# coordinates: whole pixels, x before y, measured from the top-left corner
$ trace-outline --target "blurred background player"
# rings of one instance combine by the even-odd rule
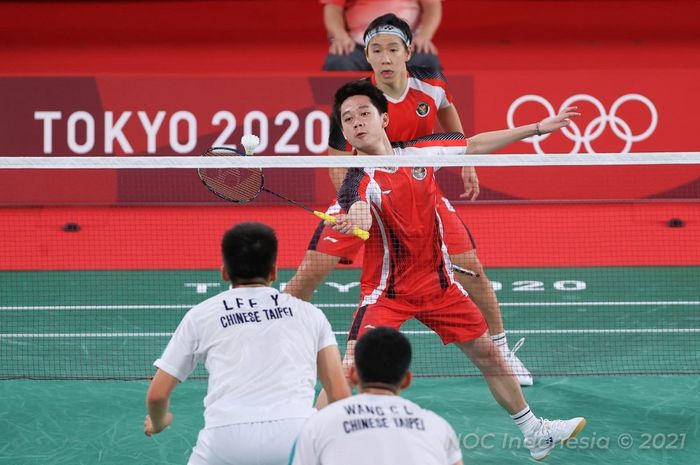
[[[338,194],[341,205],[348,213],[338,215],[334,229],[347,234],[356,226],[371,232],[364,250],[360,303],[349,332],[346,360],[352,361],[352,341],[360,339],[364,333],[375,327],[386,326],[399,329],[404,322],[415,318],[437,333],[444,344],[454,343],[482,373],[494,398],[510,415],[521,431],[533,458],[540,460],[547,456],[556,446],[569,440],[585,426],[585,419],[579,417],[568,420],[548,420],[536,418],[526,402],[517,380],[503,356],[489,336],[487,325],[482,315],[454,278],[442,237],[442,228],[435,207],[437,188],[432,167],[350,169]],[[348,83],[339,89],[335,96],[333,111],[336,118],[341,121],[344,135],[360,155],[402,154],[432,156],[443,154],[468,154],[490,152],[521,139],[540,133],[549,133],[568,125],[571,117],[579,115],[573,107],[565,108],[560,114],[537,123],[506,130],[482,133],[466,139],[459,133],[429,135],[414,141],[391,144],[384,129],[389,121],[387,100],[378,88],[365,80]]]
[[[226,232],[222,241],[222,278],[231,283],[232,288],[204,301],[187,312],[178,326],[163,354],[154,364],[158,368],[147,393],[147,414],[144,425],[144,433],[149,436],[164,430],[173,421],[167,405],[173,389],[188,377],[199,361],[204,363],[209,374],[204,416],[205,422],[189,460],[188,464],[283,464],[287,461],[293,442],[307,417],[311,415],[317,375],[333,401],[351,395],[342,369],[338,347],[329,323],[322,311],[312,305],[270,287],[276,278],[277,239],[272,229],[260,223],[242,223]]]
[[[383,92],[389,102],[389,124],[386,130],[390,141],[410,140],[433,133],[437,122],[444,132],[464,132],[460,120],[442,73],[424,68],[405,66],[412,54],[412,34],[408,24],[393,14],[387,14],[373,20],[364,34],[366,59],[374,71],[370,81]],[[445,240],[452,262],[461,267],[476,272],[479,277],[458,274],[457,278],[486,318],[493,340],[508,360],[521,385],[528,386],[533,384],[533,377],[520,360],[509,348],[499,304],[494,289],[478,257],[475,243],[468,229],[446,197],[440,191],[437,206],[445,232]],[[364,243],[356,238],[335,233],[321,223],[313,236],[307,251],[295,275],[284,290],[302,299],[311,301],[313,294],[339,262],[351,263]],[[343,136],[340,123],[331,118],[329,149],[331,155],[352,155],[352,147]],[[463,167],[462,172],[464,192],[460,197],[475,200],[479,193],[478,179],[474,167]],[[339,168],[331,170],[331,178],[337,191],[347,170]],[[333,215],[341,212],[340,206],[335,202],[326,212]]]
[[[370,71],[370,66],[365,58],[364,47],[364,33],[371,21],[381,15],[390,12],[407,21],[411,30],[415,31],[411,61],[411,65],[428,67],[437,70],[442,69],[432,39],[440,24],[442,16],[441,0],[320,0],[324,6],[323,13],[324,23],[330,43],[329,51],[322,68],[326,71]]]
[[[463,463],[459,442],[453,428],[441,417],[431,411],[400,397],[400,392],[410,385],[412,378],[409,368],[411,360],[411,345],[404,335],[391,328],[382,327],[368,331],[358,342],[355,353],[355,363],[350,372],[350,377],[359,387],[359,394],[339,401],[313,415],[304,426],[295,445],[291,465],[380,464],[428,464],[459,465]]]

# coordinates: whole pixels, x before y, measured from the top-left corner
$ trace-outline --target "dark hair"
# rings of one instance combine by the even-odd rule
[[[409,24],[404,20],[392,13],[388,13],[374,19],[367,27],[363,35],[363,42],[371,30],[388,25],[393,26],[401,30],[405,34],[408,39],[409,43],[412,43],[412,33]],[[403,45],[407,47],[407,43]]]
[[[221,245],[224,266],[232,283],[244,283],[259,278],[268,278],[276,262],[278,245],[277,239],[274,230],[265,224],[250,222],[239,224],[229,230],[224,234]]]
[[[374,383],[380,383],[395,386],[399,385],[408,371],[412,356],[412,351],[410,343],[406,337],[398,331],[387,327],[379,327],[364,334],[357,343],[355,350],[355,364],[361,384]]]
[[[340,111],[341,106],[346,99],[357,95],[363,95],[367,96],[380,113],[388,113],[388,103],[384,94],[367,79],[361,79],[353,81],[347,83],[338,89],[335,94],[332,114],[338,124],[342,126]]]

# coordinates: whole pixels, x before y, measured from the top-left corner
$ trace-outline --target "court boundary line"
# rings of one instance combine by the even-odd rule
[[[507,330],[506,333],[519,334],[623,334],[647,334],[700,333],[700,328],[644,328],[632,329],[628,328],[626,329],[561,329]],[[5,333],[7,334],[0,333],[0,339],[5,338],[98,338],[123,337],[168,337],[172,336],[173,332],[148,332],[140,333],[116,332],[114,333]],[[434,332],[429,330],[406,330],[401,332],[410,335],[438,335]],[[347,335],[349,331],[334,331],[334,335]]]
[[[34,305],[26,306],[0,306],[0,311],[31,311],[54,310],[129,310],[136,309],[159,310],[166,310],[171,309],[175,310],[191,308],[198,304],[128,304],[126,305],[58,305],[38,306]],[[628,306],[673,305],[677,306],[694,305],[700,305],[700,301],[621,301],[617,302],[613,301],[598,301],[596,302],[503,302],[498,304],[502,307],[544,307],[567,306]],[[338,303],[328,304],[320,303],[314,305],[320,308],[353,308],[357,306],[357,303]]]

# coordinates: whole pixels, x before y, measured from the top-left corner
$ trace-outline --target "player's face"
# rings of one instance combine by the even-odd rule
[[[406,68],[406,63],[410,58],[410,53],[401,39],[395,35],[385,34],[380,34],[372,38],[365,51],[367,59],[373,70],[378,82],[392,82],[397,79],[401,74],[405,74]]]
[[[372,153],[376,147],[384,147],[381,145],[386,136],[384,129],[388,122],[388,114],[380,114],[378,110],[372,103],[369,97],[362,95],[357,95],[348,98],[342,104],[340,108],[340,115],[343,133],[347,141],[355,148],[359,151],[366,153]]]

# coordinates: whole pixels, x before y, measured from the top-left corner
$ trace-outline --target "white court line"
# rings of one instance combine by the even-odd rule
[[[540,306],[544,307],[561,306],[633,306],[637,305],[641,306],[662,305],[700,305],[700,301],[642,301],[614,302],[607,301],[603,302],[528,302],[506,303],[499,303],[500,306],[511,307],[527,307]]]
[[[506,333],[521,334],[620,334],[692,333],[700,333],[700,328],[681,328],[677,329],[667,328],[640,328],[638,329],[558,329],[526,330],[507,330]],[[115,333],[10,333],[4,334],[0,333],[0,339],[5,338],[101,338],[124,337],[170,337],[174,333],[168,332],[147,332],[139,333],[117,332]],[[409,335],[436,335],[433,331],[425,330],[407,330],[402,332]],[[349,331],[333,331],[337,335],[347,335]]]
[[[127,337],[168,337],[172,336],[173,332],[149,332],[139,333],[117,332],[115,333],[12,333],[4,334],[0,333],[0,339],[5,338],[104,338]]]
[[[28,310],[32,311],[43,310],[119,310],[142,309],[190,309],[195,305],[183,304],[178,304],[168,305],[160,304],[156,305],[146,304],[135,304],[133,305],[67,305],[45,306],[0,306],[0,311],[17,311]]]
[[[676,329],[670,328],[639,328],[637,329],[558,329],[526,330],[518,330],[508,329],[505,333],[524,334],[617,334],[630,333],[634,334],[641,333],[696,333],[700,332],[700,328],[680,328]],[[404,330],[403,333],[410,335],[418,335],[437,334],[429,330]],[[345,335],[349,332],[335,331],[335,335]]]
[[[0,311],[21,311],[26,310],[30,311],[51,310],[119,310],[142,309],[155,310],[166,309],[187,309],[191,308],[196,304],[174,304],[170,305],[162,304],[132,304],[130,305],[68,305],[46,306],[0,306]],[[700,305],[700,301],[624,301],[616,302],[605,301],[601,302],[526,302],[500,303],[500,307],[555,307],[562,306],[566,307],[583,306],[641,306],[664,305],[682,306],[691,305]],[[353,308],[358,305],[355,303],[345,303],[323,304],[315,304],[321,308]]]
[[[573,329],[549,330],[545,329],[539,330],[506,330],[506,333],[527,334],[631,334],[660,333],[695,333],[700,332],[700,328],[680,328],[676,329],[672,328],[640,328],[636,329]]]

